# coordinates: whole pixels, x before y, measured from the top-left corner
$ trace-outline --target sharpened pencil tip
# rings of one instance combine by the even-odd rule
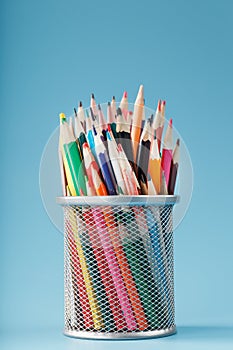
[[[98,105],[98,109],[101,110],[101,107],[99,103]]]
[[[172,126],[172,117],[169,121],[169,126]]]
[[[123,96],[125,98],[129,97],[128,96],[127,91],[124,91]]]
[[[93,130],[95,137],[97,134],[97,132],[95,126],[93,124]]]
[[[161,111],[161,100],[159,100],[158,103],[157,108],[160,113]]]
[[[108,106],[112,105],[110,104],[112,103],[108,102]]]
[[[180,147],[180,139],[178,138],[176,143],[178,147],[179,145]]]
[[[122,112],[120,107],[118,107],[117,110],[117,115],[122,115]]]
[[[113,96],[112,99],[113,100],[115,101],[115,96]]]
[[[79,107],[82,107],[82,101],[79,102]]]
[[[77,116],[77,111],[75,107],[74,110],[75,116]]]
[[[93,121],[97,120],[96,119],[96,118],[93,111],[92,107],[90,107],[91,116]]]
[[[163,99],[162,103],[165,107],[166,104],[166,101],[164,100]]]
[[[95,99],[94,93],[92,93],[91,96],[92,99]]]

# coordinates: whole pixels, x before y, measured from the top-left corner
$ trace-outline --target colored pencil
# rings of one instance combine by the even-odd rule
[[[176,182],[177,175],[179,163],[180,153],[180,141],[178,138],[176,144],[173,154],[171,164],[170,174],[168,188],[168,192],[170,195],[174,195],[175,186]]]
[[[133,150],[134,162],[136,165],[137,159],[137,152],[140,139],[142,120],[143,116],[144,102],[144,91],[143,86],[142,84],[139,88],[138,94],[134,105],[134,109],[133,116],[131,132],[131,137],[133,146]]]
[[[152,135],[152,120],[153,116],[151,116],[151,118],[147,120],[144,127],[142,132],[138,149],[137,161],[138,175],[139,184],[141,189],[142,194],[147,195],[148,193],[147,175],[148,171],[149,160],[150,154],[150,150]]]
[[[98,134],[95,128],[96,127],[93,127],[94,135],[95,139],[96,153],[99,166],[109,194],[110,195],[116,195],[117,193],[115,176],[113,172],[112,166],[109,159],[107,152],[107,151],[102,140],[101,139],[101,135]]]
[[[95,145],[93,132],[92,131],[92,121],[90,116],[88,115],[86,118],[86,137],[90,148],[96,160],[96,158]]]
[[[99,229],[97,232],[99,236],[101,244],[103,248],[104,252],[113,280],[116,290],[117,294],[126,322],[127,326],[129,330],[133,330],[137,329],[137,324],[135,318],[125,286],[121,274],[111,242],[107,228],[104,216],[99,209],[94,207],[92,210],[93,215],[95,224]]]
[[[86,126],[85,123],[86,121],[85,114],[82,103],[80,100],[78,107],[78,111],[75,114],[77,118],[78,116],[78,118],[81,123],[84,130],[86,130]]]
[[[138,292],[137,288],[135,284],[127,258],[124,251],[124,245],[120,239],[121,233],[121,229],[118,225],[117,221],[115,220],[114,213],[108,210],[104,210],[104,217],[108,227],[108,230],[111,240],[116,256],[124,282],[131,304],[138,326],[139,330],[143,330],[147,329],[148,325],[146,318],[140,298]],[[116,219],[118,214],[116,210]]]
[[[157,268],[160,276],[160,282],[157,281],[159,286],[161,284],[163,287],[164,293],[166,297],[166,302],[169,313],[172,314],[171,293],[170,289],[168,285],[169,277],[168,261],[167,260],[166,250],[161,222],[160,215],[160,211],[156,207],[147,208],[146,214],[147,216],[147,223],[150,235],[156,261]]]
[[[98,112],[99,120],[98,124],[103,136],[105,141],[107,140],[106,134],[108,126],[107,127],[107,123],[104,115],[100,105],[98,105]]]
[[[78,298],[82,312],[83,313],[79,315],[81,320],[83,316],[83,323],[84,321],[83,327],[86,329],[94,329],[94,324],[86,288],[78,254],[74,237],[74,233],[72,227],[68,218],[69,218],[69,211],[68,214],[65,218],[65,224],[68,233],[67,238],[68,242],[73,273],[75,277],[74,282],[78,294]],[[81,328],[82,330],[82,324],[80,324]]]
[[[66,122],[65,122],[60,125],[60,126],[62,145],[64,152],[65,158],[67,162],[70,172],[72,179],[72,185],[73,183],[75,189],[76,195],[86,195],[86,190],[84,178],[84,174],[85,174],[78,147],[76,141],[75,143],[75,138]],[[68,184],[70,188],[70,184],[68,183]]]
[[[92,92],[91,97],[90,106],[95,116],[96,118],[98,114],[98,112],[97,107],[94,95]]]
[[[126,116],[128,112],[128,95],[126,91],[124,91],[119,107],[120,107],[122,112],[125,117],[126,117]]]
[[[120,108],[118,108],[117,111],[117,124],[116,128],[117,136],[117,143],[120,143],[122,146],[129,162],[131,165],[133,170],[135,170],[134,158],[133,151],[133,147],[131,139],[130,130],[130,123],[128,122],[129,118],[127,113],[127,121],[123,118],[122,112]]]
[[[164,144],[162,154],[161,166],[164,172],[166,183],[167,187],[169,180],[170,172],[172,157],[172,119],[170,119],[165,135],[164,140]]]
[[[63,162],[64,170],[65,168],[65,176],[67,180],[67,183],[72,194],[72,196],[76,196],[77,194],[71,174],[71,172],[68,164],[63,146],[63,142],[62,137],[63,137],[61,127],[64,123],[65,125],[65,127],[69,128],[69,127],[66,121],[66,117],[64,113],[62,113],[59,115],[60,119],[60,126],[59,145],[59,149],[61,153]]]
[[[158,194],[152,180],[152,178],[151,178],[149,173],[148,172],[147,179],[148,195],[156,195]]]
[[[150,155],[148,171],[153,183],[156,190],[157,194],[160,194],[161,190],[161,157],[159,152],[158,143],[156,137],[153,137],[151,143]]]
[[[87,268],[87,270],[90,276],[90,281],[93,287],[93,292],[96,299],[95,301],[96,303],[96,312],[99,311],[103,321],[104,330],[109,331],[113,330],[115,326],[110,307],[105,291],[102,279],[99,271],[97,262],[93,251],[93,247],[90,240],[89,231],[87,230],[86,223],[89,217],[84,215],[85,207],[83,211],[80,207],[79,209],[76,209],[78,230],[79,230],[79,237]],[[92,221],[93,223],[93,217],[91,217]]]
[[[124,179],[128,194],[131,195],[138,195],[140,187],[134,171],[133,170],[126,156],[122,146],[121,144],[118,144],[119,157],[119,161],[122,173]]]
[[[113,96],[112,99],[111,103],[111,107],[113,118],[116,118],[116,105],[115,96]]]
[[[118,156],[119,158],[117,146],[114,142],[109,131],[107,131],[106,136],[107,137],[108,153],[109,157],[111,160],[112,167],[115,175],[115,177],[117,180],[117,192],[120,194],[126,194],[126,188],[124,180],[122,176],[121,168],[119,163]]]
[[[124,212],[122,217],[120,217],[118,212],[118,221],[119,231],[122,243],[123,248],[130,266],[133,277],[136,284],[137,288],[143,308],[145,312],[148,322],[151,327],[159,327],[158,318],[158,310],[156,309],[154,301],[158,296],[152,274],[147,257],[146,253],[144,249],[142,240],[139,233],[137,226],[135,224],[135,229],[132,233],[132,222],[135,222],[135,218],[132,214],[132,210],[128,213]],[[129,230],[126,228],[129,227]]]
[[[77,141],[76,141],[78,145],[81,157],[83,160],[83,144],[87,142],[87,140],[86,135],[84,130],[83,125],[80,120],[78,116],[75,116],[74,119],[74,133]]]
[[[95,192],[96,192],[99,196],[101,191],[101,195],[107,195],[108,193],[105,185],[100,175],[99,167],[87,143],[84,143],[83,146],[84,163],[89,182],[91,188],[93,188]]]
[[[126,322],[120,307],[119,308],[119,303],[118,298],[114,284],[108,264],[98,235],[96,227],[93,224],[93,219],[92,210],[87,208],[83,208],[83,214],[84,218],[88,231],[89,236],[92,246],[94,255],[97,262],[101,277],[103,285],[104,285],[107,298],[110,305],[111,310],[117,330],[121,330],[127,328]]]
[[[161,144],[162,136],[164,125],[165,118],[164,117],[164,113],[162,113],[161,108],[162,103],[164,105],[163,110],[164,112],[165,105],[165,101],[161,102],[161,100],[159,100],[158,103],[153,124],[153,129],[155,130],[157,142],[158,142],[158,148],[160,153],[161,148]]]

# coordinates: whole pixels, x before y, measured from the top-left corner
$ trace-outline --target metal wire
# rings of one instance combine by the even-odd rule
[[[172,213],[173,204],[165,204],[158,206],[145,205],[137,206],[128,205],[110,206],[68,205],[64,207],[64,239],[65,287],[65,333],[69,334],[73,332],[77,335],[88,332],[97,338],[101,335],[114,335],[118,338],[127,334],[149,334],[154,331],[163,331],[175,328],[174,311],[174,283]]]

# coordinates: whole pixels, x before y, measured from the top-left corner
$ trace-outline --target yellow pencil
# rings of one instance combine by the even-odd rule
[[[103,321],[94,291],[90,275],[88,270],[86,261],[84,253],[82,247],[78,231],[79,230],[77,221],[78,217],[77,216],[78,214],[74,208],[70,208],[69,211],[69,219],[73,232],[79,258],[82,271],[86,289],[87,294],[90,305],[92,315],[94,323],[94,328],[98,330],[99,329],[100,329],[104,326]]]
[[[153,183],[157,193],[160,194],[161,186],[161,159],[158,147],[158,143],[156,138],[155,137],[152,141],[150,153],[149,166],[148,170]]]
[[[73,182],[70,171],[70,169],[67,162],[64,151],[62,138],[61,135],[61,130],[60,128],[59,146],[60,151],[61,153],[64,166],[65,172],[66,177],[69,189],[72,196],[76,196],[77,195]],[[64,123],[66,123],[66,117],[64,113],[60,113],[59,118],[60,116],[60,125]]]

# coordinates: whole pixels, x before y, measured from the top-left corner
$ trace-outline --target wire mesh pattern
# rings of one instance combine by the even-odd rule
[[[170,329],[175,326],[174,321],[174,293],[173,250],[172,213],[173,204],[166,204],[159,206],[107,206],[74,205],[64,206],[64,241],[65,275],[65,332],[93,332],[97,335],[106,334],[121,335]]]

